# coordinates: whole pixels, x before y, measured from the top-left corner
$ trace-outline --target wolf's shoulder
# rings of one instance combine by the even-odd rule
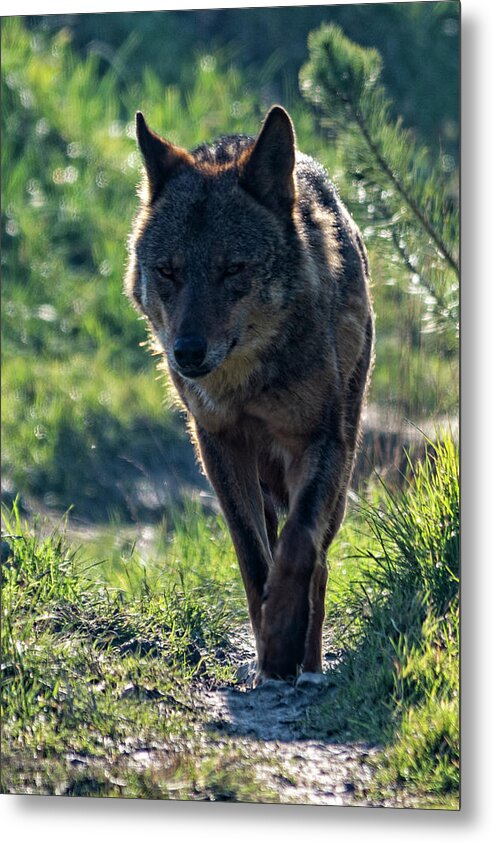
[[[312,253],[320,255],[325,260],[328,253],[334,274],[339,276],[342,266],[346,267],[343,275],[345,289],[349,291],[355,288],[359,290],[361,281],[368,276],[369,270],[366,251],[358,228],[341,199],[336,188],[323,165],[313,158],[298,152],[296,156],[296,168],[298,224],[305,237],[310,244]],[[318,239],[321,231],[322,242]]]
[[[296,164],[295,168],[298,193],[298,200],[300,205],[315,202],[334,211],[340,209],[341,201],[336,188],[323,165],[312,157],[298,151],[296,155]]]

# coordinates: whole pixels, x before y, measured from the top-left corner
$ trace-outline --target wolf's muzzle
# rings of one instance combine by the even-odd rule
[[[191,334],[187,334],[177,338],[173,346],[173,350],[175,361],[181,372],[185,375],[193,376],[195,372],[200,372],[202,368],[207,352],[207,344],[204,338],[198,335]]]
[[[183,370],[200,368],[205,358],[207,351],[207,343],[201,336],[195,335],[185,335],[176,339],[173,348],[174,355],[177,363]]]

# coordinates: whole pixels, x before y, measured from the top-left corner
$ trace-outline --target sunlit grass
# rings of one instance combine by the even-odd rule
[[[225,601],[233,605],[235,614],[247,622],[247,611],[244,590],[230,536],[222,516],[215,513],[206,513],[200,504],[188,501],[182,509],[170,512],[157,524],[137,529],[115,522],[98,531],[94,536],[85,538],[81,550],[80,571],[90,579],[135,593],[145,584],[158,592],[177,587],[198,593],[204,588],[213,589],[221,603]],[[95,558],[100,560],[93,564]]]
[[[424,462],[416,467],[406,492],[396,495],[384,487],[373,499],[358,506],[359,512],[342,531],[343,541],[349,541],[348,558],[337,566],[331,580],[330,618],[337,635],[336,642],[344,654],[340,668],[332,673],[337,695],[312,713],[313,730],[335,739],[360,739],[385,746],[376,785],[395,792],[399,787],[428,797],[434,805],[457,806],[459,779],[459,513],[458,453],[451,439],[447,437],[437,442]],[[343,550],[342,537],[338,540],[338,551]]]
[[[225,549],[214,549],[213,529],[205,520],[202,525],[202,554],[208,553],[208,578],[193,567],[192,549],[197,546],[184,523],[168,543],[177,545],[161,559],[161,569],[151,562],[144,564],[131,550],[118,559],[88,558],[84,551],[71,548],[60,529],[28,528],[16,511],[4,514],[3,526],[12,551],[3,568],[2,599],[3,612],[2,653],[3,791],[146,796],[147,775],[137,774],[129,756],[137,750],[160,750],[167,760],[153,797],[169,797],[180,777],[184,778],[186,795],[193,798],[195,781],[206,795],[211,769],[198,772],[198,754],[190,747],[201,715],[193,697],[194,682],[232,681],[235,671],[223,653],[235,621],[234,578],[226,586]],[[250,781],[255,775],[251,768],[235,785],[238,793],[256,792]],[[85,792],[79,773],[84,767],[87,787]],[[107,786],[116,777],[122,785]],[[103,761],[106,774],[98,774]],[[82,758],[74,766],[72,758]]]

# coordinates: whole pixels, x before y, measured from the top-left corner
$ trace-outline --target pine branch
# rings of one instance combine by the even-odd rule
[[[364,103],[367,108],[380,109],[381,117],[386,116],[388,102],[381,87],[375,87],[374,83],[379,74],[380,66],[379,55],[374,51],[366,50],[350,42],[338,27],[331,26],[320,30],[311,41],[311,62],[307,67],[312,70],[335,108],[343,104],[349,113],[349,118],[357,127],[378,168],[383,172],[455,274],[459,278],[459,265],[451,251],[422,208],[389,163],[376,139],[372,135],[360,104]],[[330,84],[323,66],[323,59],[335,83]],[[377,93],[382,97],[380,103],[376,103]],[[397,139],[398,127],[394,126],[394,132]],[[306,96],[313,96],[308,91]],[[319,104],[319,99],[315,100]]]
[[[391,181],[410,209],[417,218],[426,232],[427,232],[435,244],[459,279],[460,272],[459,265],[452,255],[439,235],[418,205],[386,161],[370,134],[360,111],[355,108],[353,102],[348,102],[353,118],[357,124],[370,150],[374,156],[379,166]]]

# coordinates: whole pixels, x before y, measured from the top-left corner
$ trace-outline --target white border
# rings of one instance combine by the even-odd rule
[[[492,193],[490,174],[491,125],[489,120],[492,41],[491,19],[492,4],[480,0],[464,0],[462,7],[463,41],[462,64],[462,245],[463,261],[462,294],[463,337],[462,356],[462,459],[463,521],[464,533],[462,553],[464,619],[462,704],[463,708],[463,807],[461,813],[395,810],[131,801],[107,799],[74,799],[16,796],[0,796],[0,822],[4,839],[28,838],[41,842],[66,837],[72,841],[110,837],[121,841],[158,838],[196,834],[200,842],[267,838],[289,840],[319,832],[324,836],[340,833],[344,842],[396,839],[401,842],[420,836],[423,840],[486,839],[487,820],[492,811],[490,790],[492,693],[488,677],[491,671],[490,632],[488,641],[486,619],[491,616],[490,493],[492,470],[489,432],[492,403],[487,397],[491,387],[489,342],[492,306],[490,209]],[[30,2],[2,0],[1,15],[52,13],[217,8],[302,5],[288,0],[279,3],[229,2],[142,3],[107,0],[76,2]]]
[[[2,0],[0,15],[22,15],[47,14],[103,12],[180,10],[190,9],[195,10],[202,9],[276,6],[323,5],[315,0],[308,0],[302,3],[291,0],[281,0],[269,2],[259,2],[255,0],[251,2],[239,2],[235,0],[202,0],[169,3],[152,0],[145,2],[137,2],[137,0],[95,0],[87,0],[83,2],[71,0],[47,0],[43,3],[38,0]],[[340,0],[330,5],[350,5],[349,0]],[[374,0],[360,0],[361,3],[374,3]],[[391,0],[382,0],[383,3]]]

